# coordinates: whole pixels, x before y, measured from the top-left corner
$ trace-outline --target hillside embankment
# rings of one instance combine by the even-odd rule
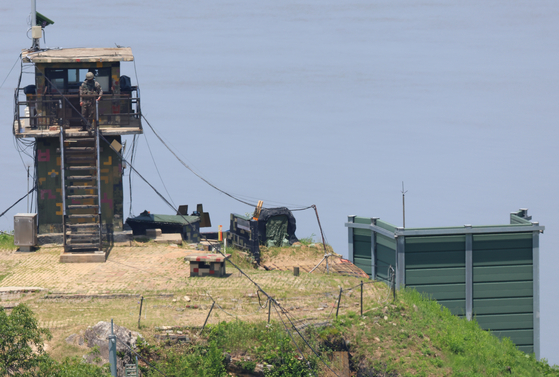
[[[559,375],[559,371],[517,350],[509,340],[502,341],[482,330],[476,324],[451,315],[447,310],[413,292],[398,292],[395,301],[386,283],[368,281],[342,267],[332,268],[340,259],[330,259],[330,274],[326,273],[324,262],[312,275],[305,271],[322,260],[325,251],[318,245],[310,244],[287,248],[263,249],[262,264],[273,271],[256,266],[241,251],[231,250],[232,260],[243,272],[228,264],[226,278],[191,277],[184,256],[194,250],[175,245],[159,245],[144,241],[131,247],[113,247],[106,263],[92,264],[59,264],[60,248],[42,248],[33,253],[16,253],[13,249],[0,251],[0,299],[7,310],[22,302],[32,309],[41,326],[49,329],[54,337],[46,343],[47,352],[55,359],[62,360],[69,356],[83,357],[102,366],[105,360],[91,355],[97,351],[89,347],[84,336],[90,326],[113,319],[115,324],[140,333],[144,339],[136,351],[146,359],[139,362],[145,375],[158,375],[148,363],[169,375],[209,375],[195,371],[216,367],[210,375],[308,375],[310,367],[315,375],[395,376],[402,375],[444,376],[449,375],[478,376],[541,375]],[[181,374],[177,365],[189,365],[190,374]],[[293,276],[293,266],[302,266],[300,276]],[[271,305],[266,293],[275,300]]]

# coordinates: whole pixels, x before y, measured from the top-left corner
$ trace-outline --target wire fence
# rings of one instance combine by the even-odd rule
[[[195,331],[198,335],[202,333],[208,325],[213,325],[225,320],[247,319],[260,321],[265,320],[277,322],[287,333],[294,344],[301,358],[309,367],[312,374],[316,375],[315,369],[310,368],[309,357],[313,356],[328,370],[335,376],[339,374],[332,366],[311,343],[307,338],[304,331],[308,326],[323,327],[332,326],[337,316],[346,313],[350,310],[360,310],[362,315],[380,304],[389,303],[392,290],[387,286],[374,281],[363,281],[358,284],[348,287],[324,291],[317,294],[290,297],[282,300],[276,300],[272,297],[264,299],[257,294],[253,297],[240,297],[228,300],[206,293],[196,294],[194,298],[186,297],[173,298],[170,304],[170,296],[162,297],[157,295],[136,297],[130,297],[130,303],[140,304],[142,309],[134,313],[138,318],[138,324],[140,328],[145,327],[146,320],[153,317],[158,322],[165,317],[164,313],[176,314],[177,309],[181,311],[191,310],[185,323],[172,326],[160,326],[155,329],[165,334],[159,339],[168,339],[173,333],[180,333],[185,329]],[[305,302],[309,306],[313,307],[312,313],[301,312],[296,309],[287,308],[289,302]],[[134,350],[117,338],[124,345],[132,352],[142,359],[147,366],[152,367],[163,375],[165,374],[152,365]],[[326,305],[314,309],[316,299]],[[136,318],[131,318],[121,324],[125,325]],[[138,305],[132,305],[137,311]],[[252,311],[248,312],[249,307]]]

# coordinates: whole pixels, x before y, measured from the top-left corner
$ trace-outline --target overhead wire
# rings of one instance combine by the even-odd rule
[[[0,218],[1,217],[5,214],[16,205],[24,199],[30,194],[37,189],[35,185],[27,194],[23,196],[19,199],[13,204],[3,212],[0,214]]]
[[[304,354],[290,332],[277,309],[276,305],[277,304],[272,301],[272,305],[273,305],[276,312],[286,331],[295,345],[304,361],[306,362],[307,366],[311,372],[315,375],[317,375],[310,364],[310,362],[306,359]]]
[[[313,352],[316,356],[335,376],[339,377],[337,373],[322,359],[315,349],[311,346],[307,340],[300,332],[298,328],[294,325],[289,316],[287,312],[283,312],[291,324],[293,328],[299,335],[305,343]]]
[[[180,163],[187,169],[193,173],[193,174],[211,187],[225,195],[237,201],[252,207],[256,207],[256,203],[251,203],[241,199],[238,197],[218,187],[206,179],[198,173],[182,160],[169,146],[163,139],[155,130],[151,124],[142,113],[142,117],[146,122],[154,134],[159,140]],[[312,208],[312,206],[308,206],[303,208],[293,209],[292,210],[298,211]]]
[[[158,167],[152,152],[147,138],[144,132],[144,137],[150,154],[154,165],[158,175],[169,198],[174,207],[176,207],[176,206],[165,184],[161,175]]]
[[[12,72],[18,61],[19,60],[21,59],[21,54],[19,54],[17,58],[7,75],[3,81],[0,85],[0,89],[1,89]]]

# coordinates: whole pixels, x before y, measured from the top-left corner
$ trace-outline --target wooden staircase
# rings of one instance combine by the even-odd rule
[[[68,131],[64,130],[60,131],[62,186],[63,208],[63,233],[64,253],[97,253],[102,252],[102,240],[100,190],[100,158],[98,127],[93,133],[75,136],[82,133],[71,133],[67,135]]]

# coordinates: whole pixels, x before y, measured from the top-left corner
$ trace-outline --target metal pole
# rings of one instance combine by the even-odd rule
[[[31,0],[31,26],[36,26],[36,0]]]
[[[326,257],[327,253],[327,251],[324,237],[317,209],[316,205],[312,205],[311,207],[315,210],[315,212],[317,220],[321,234],[322,241],[324,249],[325,256],[326,258],[326,266],[327,273],[329,272],[328,261],[327,257]]]
[[[99,101],[95,100],[96,108],[96,116],[95,125],[96,139],[95,137],[97,156],[97,172],[96,170],[97,178],[97,193],[98,215],[98,220],[99,250],[102,250],[103,245],[102,240],[102,219],[101,214],[102,210],[101,195],[101,174],[100,144],[99,138],[100,136],[100,129],[98,126],[98,102]]]
[[[338,318],[338,315],[341,298],[342,292],[343,289],[341,287],[340,290],[338,301],[336,313],[336,318]]]
[[[31,166],[27,165],[27,192],[29,192],[29,179],[30,175],[29,173],[30,167]],[[29,194],[27,197],[27,213],[29,213]]]
[[[139,330],[141,327],[140,325],[141,317],[143,302],[144,299],[142,295],[141,298],[139,314],[138,325]]]
[[[363,316],[363,282],[361,279],[361,295],[360,300],[361,312],[361,316]]]
[[[113,319],[111,319],[111,336],[110,334],[108,338],[109,340],[109,358],[111,375],[114,377],[117,377],[117,363],[116,340],[116,336],[114,335],[113,324]]]
[[[271,311],[272,300],[270,299],[268,299],[269,304],[268,317],[268,323],[270,323],[270,319]]]
[[[402,192],[403,210],[403,228],[405,228],[405,193],[408,192],[404,190],[404,182],[402,182]]]
[[[204,329],[206,325],[210,315],[214,307],[215,303],[216,302],[213,302],[209,312],[207,316],[203,326],[199,333],[199,335],[201,334]]]
[[[395,276],[395,272],[393,269],[392,275],[392,279],[391,277],[392,283],[393,299],[393,301],[396,301],[396,291]]]
[[[63,212],[62,222],[63,238],[64,252],[66,252],[66,218],[67,214],[66,205],[66,192],[65,169],[65,165],[64,142],[64,128],[60,126],[59,143],[60,143],[61,163],[60,171],[61,183],[62,208]]]
[[[313,272],[322,262],[323,261],[327,258],[326,257],[325,255],[322,260],[309,272],[309,274]]]
[[[32,36],[33,34],[33,29],[36,25],[37,27],[36,16],[36,0],[31,0],[31,20]],[[39,48],[39,43],[40,39],[36,38],[32,38],[32,49],[36,52]]]

